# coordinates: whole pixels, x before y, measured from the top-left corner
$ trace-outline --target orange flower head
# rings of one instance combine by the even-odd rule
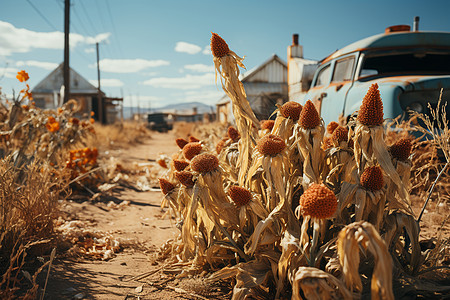
[[[230,125],[227,131],[227,134],[230,139],[234,141],[232,142],[238,142],[241,137],[239,133],[235,127],[231,126]]]
[[[181,184],[187,187],[192,187],[194,184],[193,179],[193,175],[191,172],[187,171],[179,171],[175,172],[175,176]]]
[[[79,125],[80,121],[78,118],[72,117],[74,118],[70,118],[69,121],[71,123],[74,125]]]
[[[342,142],[347,142],[348,140],[348,130],[346,127],[338,126],[334,131],[331,137],[334,143],[335,143],[338,145]]]
[[[193,136],[190,136],[189,138],[189,142],[200,142],[200,140]]]
[[[262,121],[261,122],[261,129],[266,130],[272,131],[271,130],[273,129],[275,121],[273,120],[264,120]]]
[[[228,139],[229,138],[225,138],[221,140],[217,143],[216,148],[216,150],[217,154],[221,154],[220,153],[223,149],[224,148],[226,143]]]
[[[56,122],[56,120],[53,116],[49,116],[47,120],[48,123],[52,123]]]
[[[395,143],[389,147],[389,151],[392,156],[393,157],[401,161],[407,161],[411,153],[412,146],[411,141],[410,139],[405,138],[399,140]]]
[[[94,118],[90,118],[89,122],[92,124],[96,123],[95,122],[95,119]]]
[[[28,80],[29,78],[29,76],[27,72],[23,70],[22,70],[17,73],[16,77],[20,82],[24,82]]]
[[[174,159],[173,162],[174,169],[177,171],[183,171],[189,164],[189,162],[182,160]]]
[[[266,156],[275,156],[282,152],[285,149],[286,145],[282,138],[278,136],[271,134],[270,134],[261,138],[257,143],[257,148],[260,153]]]
[[[384,182],[383,177],[382,170],[380,166],[372,166],[374,167],[369,167],[365,169],[361,176],[360,181],[360,183],[363,187],[372,191],[376,191],[381,189],[383,186]]]
[[[326,219],[332,217],[337,209],[338,204],[337,199],[334,193],[324,185],[315,183],[310,185],[308,189],[304,192],[300,198],[299,204],[302,215],[320,219]]]
[[[322,149],[325,150],[326,150],[333,147],[333,142],[331,141],[333,141],[331,136],[327,136],[329,137],[325,137],[322,143]]]
[[[219,162],[218,158],[214,155],[206,153],[205,153],[197,155],[193,160],[192,159],[191,166],[192,170],[202,174],[210,172],[217,170],[219,166]]]
[[[166,195],[175,188],[175,185],[170,182],[167,180],[163,178],[159,178],[159,182],[161,190],[164,195]]]
[[[22,109],[26,111],[27,111],[31,108],[27,105],[22,105]]]
[[[362,124],[368,126],[380,126],[383,122],[383,105],[378,88],[378,85],[376,84],[372,84],[367,93],[363,99],[360,109],[358,113],[357,120]]]
[[[59,114],[62,114],[63,113],[63,109],[59,107],[57,110],[58,115]]]
[[[184,146],[182,151],[185,158],[189,160],[191,160],[202,151],[202,147],[203,148],[201,144],[197,142],[191,142],[193,143],[189,143]]]
[[[299,119],[301,111],[302,111],[302,106],[298,103],[293,101],[289,101],[285,103],[280,107],[280,112],[283,117],[292,119],[295,122]]]
[[[329,134],[333,134],[334,130],[340,125],[336,122],[333,121],[331,122],[327,125],[327,131]]]
[[[157,159],[157,163],[163,168],[166,168],[167,170],[168,167],[165,160],[163,159],[159,159],[158,161]]]
[[[252,197],[252,195],[250,191],[242,187],[237,186],[233,186],[228,190],[228,194],[233,202],[239,207],[246,205],[251,201]]]
[[[177,138],[175,142],[176,142],[176,143],[180,149],[184,149],[183,148],[187,143],[188,145],[188,141],[184,140],[186,139],[181,138]]]
[[[318,113],[313,103],[309,100],[308,100],[304,106],[300,114],[299,120],[299,124],[305,129],[313,129],[318,126],[320,125],[321,121]]]
[[[59,122],[57,122],[53,116],[49,116],[46,125],[47,130],[51,132],[55,132],[59,130],[60,129],[60,125]]]
[[[93,111],[92,112],[91,110],[90,115],[92,118],[95,114],[95,112]]]
[[[212,32],[211,43],[211,50],[214,57],[222,57],[226,55],[230,52],[230,50],[226,42],[217,34]]]

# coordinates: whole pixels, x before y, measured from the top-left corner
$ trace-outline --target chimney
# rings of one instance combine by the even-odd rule
[[[420,18],[419,16],[415,16],[414,19],[413,27],[413,31],[415,32],[419,31],[419,22]]]
[[[298,41],[299,37],[299,35],[297,34],[293,34],[292,39],[293,37],[293,41],[292,45],[294,46],[299,45]]]
[[[303,58],[303,48],[300,44],[299,46],[299,35],[297,34],[293,34],[292,37],[292,45],[288,46],[287,55],[288,59],[291,58],[297,57],[298,58]]]

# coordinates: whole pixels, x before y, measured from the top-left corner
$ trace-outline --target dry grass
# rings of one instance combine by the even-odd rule
[[[89,139],[88,143],[91,147],[95,147],[101,150],[110,149],[122,149],[131,147],[136,144],[143,143],[147,139],[151,137],[151,131],[146,128],[144,123],[129,121],[127,122],[119,123],[108,125],[94,124],[95,136],[93,136]]]

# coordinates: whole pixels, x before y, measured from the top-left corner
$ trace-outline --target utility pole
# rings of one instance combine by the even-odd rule
[[[70,95],[70,75],[69,52],[69,44],[70,22],[70,0],[65,0],[65,4],[64,25],[64,59],[63,68],[64,90],[64,103],[68,102]]]
[[[98,85],[98,93],[97,97],[98,109],[98,119],[101,125],[102,124],[104,123],[103,105],[103,101],[101,92],[100,77],[99,55],[99,44],[97,41],[96,45],[97,61]]]

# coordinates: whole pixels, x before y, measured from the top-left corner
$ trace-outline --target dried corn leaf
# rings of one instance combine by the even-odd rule
[[[292,287],[292,299],[297,300],[304,299],[301,295],[300,290],[307,299],[315,299],[319,300],[326,299],[353,299],[352,294],[346,287],[344,283],[335,277],[319,269],[310,267],[299,267],[294,276]]]
[[[371,285],[371,295],[372,299],[394,299],[392,287],[392,260],[385,243],[383,241],[373,225],[367,222],[356,222],[346,226],[339,234],[337,243],[339,258],[346,286],[352,291],[362,292],[362,284],[359,272],[360,257],[359,246],[366,251],[368,251],[374,256],[375,264],[372,276]]]

